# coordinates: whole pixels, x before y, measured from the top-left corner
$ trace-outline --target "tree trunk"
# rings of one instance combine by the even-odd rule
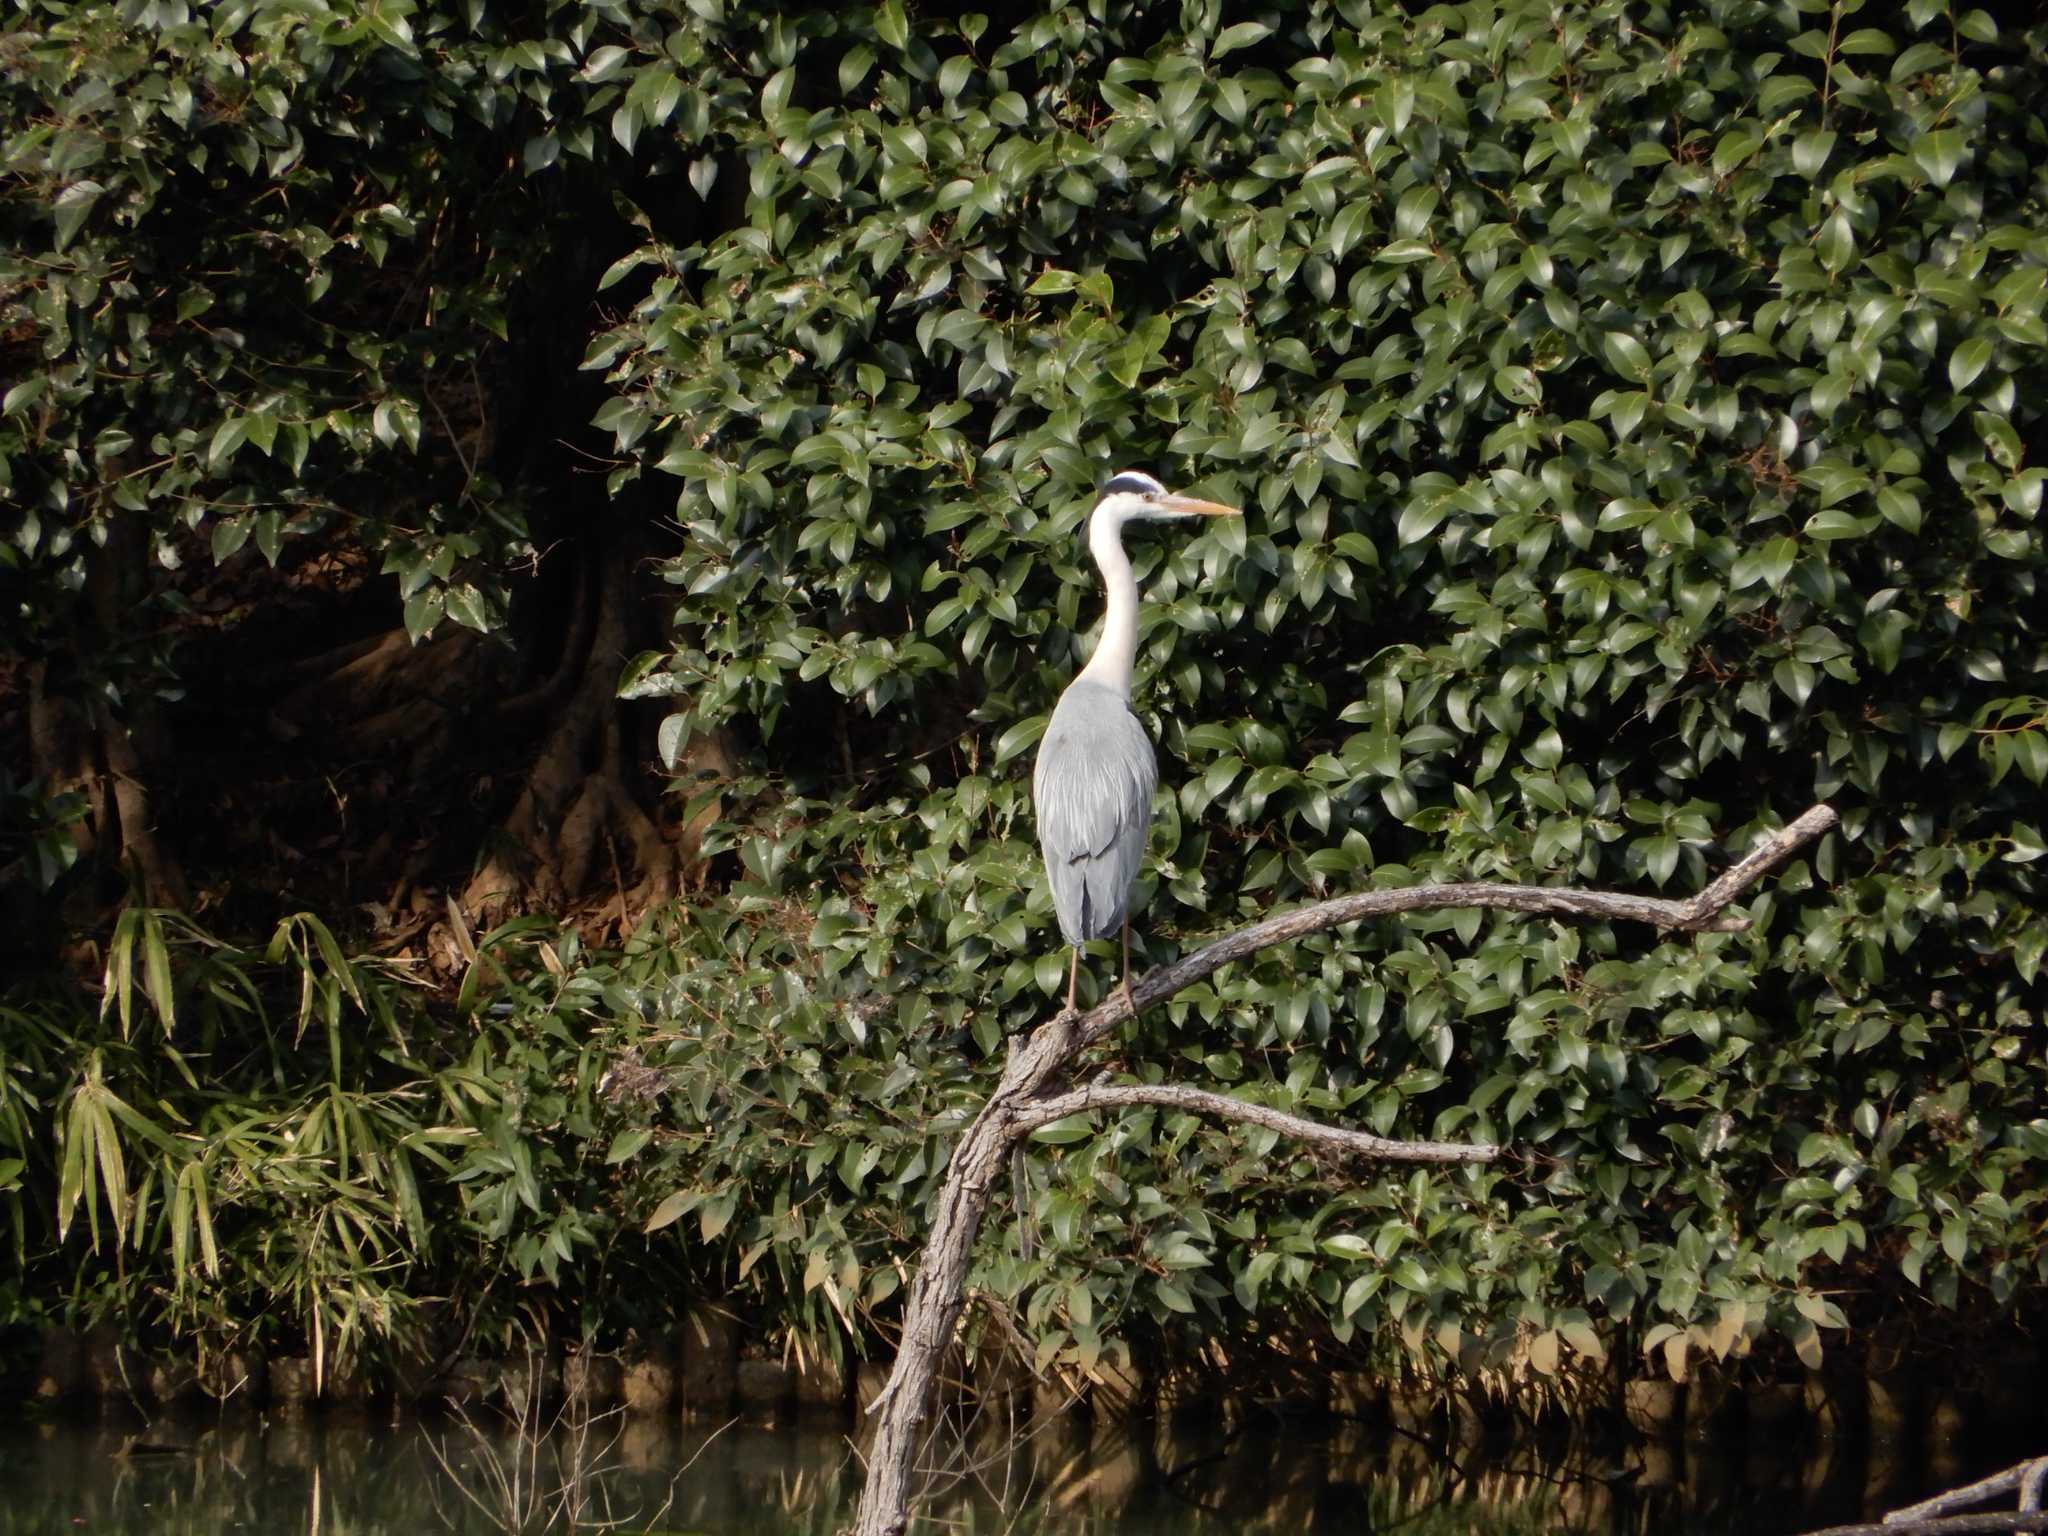
[[[573,626],[562,666],[569,678],[566,688],[551,682],[538,692],[554,706],[516,802],[504,822],[502,838],[464,890],[461,903],[487,927],[527,901],[554,909],[605,883],[614,887],[608,918],[623,935],[639,912],[675,894],[680,871],[678,852],[634,794],[623,706],[616,696],[617,678],[631,650],[624,596],[633,574],[630,562],[608,552],[591,556],[578,606],[588,605],[590,622]]]

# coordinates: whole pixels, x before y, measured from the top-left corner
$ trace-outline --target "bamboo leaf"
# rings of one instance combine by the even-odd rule
[[[123,1038],[131,1034],[134,951],[142,917],[138,908],[124,908],[117,919],[114,933],[109,943],[108,956],[103,979],[101,1017],[103,1021],[110,1005],[115,1008]]]
[[[170,960],[160,917],[154,910],[144,909],[142,943],[145,965],[145,983],[149,998],[165,1033],[171,1033],[175,1023],[175,1000],[172,982]]]

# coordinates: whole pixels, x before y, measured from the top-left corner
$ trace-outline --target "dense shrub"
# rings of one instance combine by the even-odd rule
[[[288,541],[351,522],[402,578],[414,631],[427,632],[443,613],[478,629],[492,622],[494,592],[474,581],[473,557],[515,555],[526,531],[517,498],[467,472],[462,436],[480,431],[471,367],[506,326],[517,253],[478,244],[535,213],[492,140],[519,116],[517,85],[487,77],[493,39],[434,16],[433,53],[416,44],[412,5],[333,9],[253,0],[232,6],[18,4],[6,22],[5,254],[0,263],[8,384],[0,433],[0,487],[18,509],[7,555],[31,601],[6,616],[14,641],[32,655],[76,637],[92,551],[135,531],[159,563],[227,559],[249,543],[274,563]],[[106,687],[137,689],[150,676],[135,649],[63,658]],[[417,475],[400,518],[393,489]]]
[[[1845,826],[1758,901],[1750,934],[1698,940],[1456,915],[1347,935],[1246,967],[1130,1035],[1122,1070],[1203,1078],[1386,1130],[1505,1139],[1529,1154],[1504,1170],[1331,1187],[1269,1143],[1140,1113],[1046,1154],[1049,1264],[1003,1275],[1033,1316],[1083,1329],[1125,1291],[1156,1321],[1278,1300],[1353,1330],[1547,1361],[1592,1320],[1628,1321],[1675,1360],[1771,1329],[1814,1357],[1816,1328],[1911,1295],[2011,1297],[2040,1272],[2040,786],[2046,774],[2039,408],[2044,383],[2041,41],[1926,3],[1884,28],[1821,6],[1726,4],[1693,11],[1481,5],[1388,16],[1341,4],[1242,19],[1123,5],[910,28],[897,7],[722,32],[723,70],[686,91],[722,173],[747,176],[747,225],[700,248],[650,242],[634,313],[592,347],[622,391],[604,419],[645,466],[681,477],[676,653],[649,663],[683,701],[669,736],[749,722],[773,779],[735,839],[749,892],[812,909],[827,965],[972,1038],[981,1053],[1049,1008],[1061,965],[1031,844],[1022,767],[1094,612],[1080,520],[1111,465],[1149,464],[1250,508],[1245,524],[1145,545],[1141,709],[1171,761],[1145,884],[1148,959],[1269,906],[1354,882],[1486,876],[1692,890],[1727,848],[1817,798],[1838,804]]]

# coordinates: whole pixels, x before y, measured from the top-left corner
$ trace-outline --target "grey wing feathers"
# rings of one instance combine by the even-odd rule
[[[1056,708],[1038,751],[1033,790],[1042,851],[1063,936],[1070,944],[1117,934],[1127,914],[1130,893],[1145,847],[1157,767],[1152,745],[1121,695],[1087,679],[1071,684]]]

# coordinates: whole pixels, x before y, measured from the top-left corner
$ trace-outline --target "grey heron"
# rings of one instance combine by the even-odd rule
[[[1157,767],[1154,749],[1130,706],[1140,595],[1120,537],[1126,523],[1242,515],[1236,508],[1168,491],[1156,478],[1126,470],[1109,479],[1089,519],[1088,546],[1104,582],[1107,606],[1101,633],[1088,663],[1061,696],[1040,744],[1032,783],[1040,841],[1060,929],[1071,951],[1067,1010],[1075,1009],[1080,944],[1121,933],[1123,944],[1122,990],[1136,1012],[1129,979],[1129,900],[1147,838]]]

